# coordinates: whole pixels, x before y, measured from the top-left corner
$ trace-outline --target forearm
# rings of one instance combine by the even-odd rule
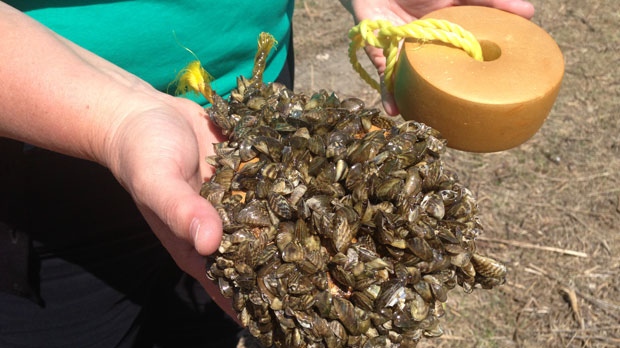
[[[108,62],[58,36],[26,15],[0,2],[0,57],[0,79],[3,85],[0,91],[0,136],[12,138],[73,156],[103,162],[106,143],[116,122],[120,122],[123,113],[127,106],[116,103],[131,94],[142,95],[141,99],[153,92],[148,84]]]

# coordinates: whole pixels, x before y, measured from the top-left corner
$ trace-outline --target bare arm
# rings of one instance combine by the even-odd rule
[[[144,82],[106,61],[76,46],[58,36],[27,16],[3,3],[0,3],[0,30],[3,34],[0,43],[0,74],[4,87],[0,95],[0,135],[17,139],[70,155],[97,161],[103,164],[107,161],[104,150],[114,123],[120,121],[122,106],[118,105],[132,95],[141,95],[139,99],[153,98],[151,88]]]

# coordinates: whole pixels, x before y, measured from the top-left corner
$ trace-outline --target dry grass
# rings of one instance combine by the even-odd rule
[[[616,1],[547,0],[534,2],[538,9],[534,20],[557,40],[565,56],[566,74],[558,101],[541,131],[523,146],[507,151],[490,154],[473,154],[450,150],[444,160],[477,195],[486,232],[478,243],[479,249],[505,262],[509,269],[508,283],[495,291],[476,291],[470,296],[454,289],[447,304],[443,338],[422,342],[421,347],[620,347],[620,111],[620,80],[618,75],[620,34],[617,30],[620,14]],[[352,24],[350,17],[337,2],[325,0],[298,1],[296,11],[297,89],[313,91],[322,88],[360,97],[370,105],[379,105],[376,93],[363,84],[351,68],[346,57],[348,30]]]

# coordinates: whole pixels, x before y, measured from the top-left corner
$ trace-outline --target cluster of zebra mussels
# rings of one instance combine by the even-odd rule
[[[228,101],[213,94],[213,105],[207,109],[209,116],[229,139],[214,145],[215,155],[208,158],[216,173],[202,186],[201,195],[210,201],[220,214],[225,230],[219,250],[208,258],[207,275],[218,284],[222,294],[230,298],[241,322],[265,347],[415,347],[422,337],[435,337],[442,334],[440,322],[449,291],[458,285],[470,293],[476,286],[490,288],[504,283],[506,270],[504,264],[476,252],[475,240],[481,231],[475,198],[469,189],[462,185],[455,174],[445,168],[440,157],[445,150],[445,142],[434,129],[416,122],[397,123],[355,98],[342,99],[324,90],[311,95],[296,93],[276,83],[265,84],[262,80],[265,54],[259,49],[252,78],[240,78]]]

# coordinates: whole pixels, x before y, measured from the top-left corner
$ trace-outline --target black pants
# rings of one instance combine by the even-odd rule
[[[148,227],[130,197],[106,169],[96,164],[36,148],[22,151],[23,144],[0,138],[1,157],[0,173],[0,291],[0,323],[0,347],[234,347],[239,327],[209,300],[195,281],[182,273]],[[293,46],[278,81],[292,88],[294,72]]]
[[[13,226],[13,235],[18,231],[20,237],[26,234],[33,240],[28,269],[34,275],[33,291],[40,293],[40,302],[4,292],[0,294],[0,347],[205,347],[208,341],[227,338],[233,343],[238,327],[207,301],[203,293],[192,280],[184,276],[152,233],[127,194],[116,182],[106,169],[93,163],[60,155],[39,149],[34,149],[25,154],[24,198],[26,219]]]

